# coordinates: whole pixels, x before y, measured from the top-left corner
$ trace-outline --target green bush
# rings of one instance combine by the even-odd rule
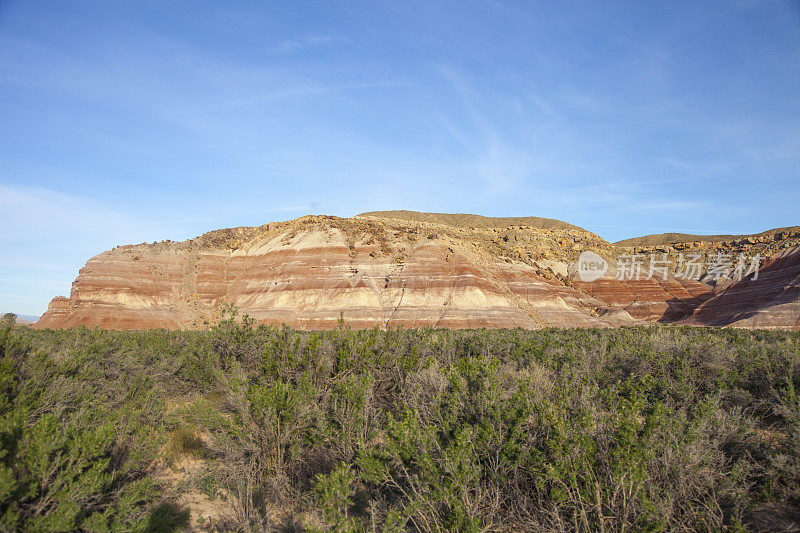
[[[229,307],[221,324],[203,332],[85,330],[39,331],[7,324],[0,326],[0,530],[177,530],[187,525],[188,512],[174,502],[175,492],[194,486],[231,510],[217,525],[218,529],[257,530],[276,528],[351,531],[464,531],[509,530],[564,531],[787,530],[800,523],[800,333],[663,327],[592,330],[349,330],[344,322],[335,331],[313,332],[256,325]],[[153,474],[154,464],[178,465],[184,456],[200,462],[202,470],[177,489],[159,484]]]
[[[147,445],[135,436],[136,431],[122,417],[125,411],[103,412],[103,401],[80,388],[78,383],[69,384],[63,372],[22,350],[17,350],[0,360],[0,517],[0,530],[25,529],[43,531],[142,529],[146,523],[148,507],[157,495],[155,485],[145,472],[145,461],[140,454],[146,453]]]

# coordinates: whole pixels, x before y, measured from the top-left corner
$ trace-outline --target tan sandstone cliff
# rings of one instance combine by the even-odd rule
[[[745,280],[724,294],[721,287],[671,277],[667,280],[615,280],[612,274],[592,283],[581,282],[569,268],[583,250],[590,250],[610,259],[622,251],[678,253],[687,247],[686,240],[609,243],[591,232],[560,221],[533,217],[500,219],[466,215],[429,214],[400,211],[368,213],[347,219],[317,215],[258,227],[214,231],[188,241],[121,246],[90,259],[73,284],[70,298],[56,297],[35,327],[44,328],[83,326],[119,329],[168,328],[202,328],[216,322],[224,304],[233,304],[260,323],[281,324],[307,329],[335,328],[341,316],[350,327],[436,327],[459,328],[616,326],[656,321],[753,327],[798,327],[798,262],[792,248],[800,233],[739,244],[736,236],[695,245],[706,250],[740,250],[762,253],[778,264],[754,290]],[[754,291],[760,291],[759,309],[745,317],[743,308]]]

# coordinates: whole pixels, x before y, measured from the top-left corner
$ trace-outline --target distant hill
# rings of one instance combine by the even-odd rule
[[[30,324],[34,323],[39,320],[40,316],[25,315],[14,313],[17,317],[16,323],[21,325]],[[0,316],[4,315],[6,313],[0,313]]]
[[[679,233],[669,233],[655,234],[631,238],[613,243],[619,246],[657,246],[674,243],[693,242],[721,242],[752,238],[772,236],[779,233],[795,233],[800,232],[800,226],[794,226],[792,227],[787,227],[771,229],[760,233],[748,235],[699,235]]]
[[[467,214],[426,213],[402,210],[394,211],[378,211],[362,213],[357,217],[372,217],[408,221],[433,223],[462,228],[467,227],[494,228],[505,228],[511,226],[527,226],[544,229],[582,229],[577,226],[555,219],[536,217],[487,217],[479,215]]]

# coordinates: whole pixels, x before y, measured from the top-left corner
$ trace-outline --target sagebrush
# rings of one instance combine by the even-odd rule
[[[663,327],[609,329],[469,330],[406,329],[311,332],[255,325],[230,313],[229,318],[208,331],[107,331],[82,329],[41,331],[5,324],[0,334],[0,530],[169,530],[192,525],[174,490],[167,490],[153,474],[153,463],[192,456],[208,465],[193,484],[212,497],[225,497],[226,515],[207,527],[227,530],[454,531],[524,530],[561,531],[782,530],[798,526],[800,508],[800,333]]]

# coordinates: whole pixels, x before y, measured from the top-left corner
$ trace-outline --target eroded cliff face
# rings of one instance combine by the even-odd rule
[[[114,329],[177,328],[202,328],[218,322],[223,305],[233,304],[260,323],[284,324],[303,329],[329,329],[337,326],[341,317],[351,328],[383,327],[512,328],[613,326],[660,321],[682,320],[697,323],[722,313],[712,302],[721,296],[712,287],[696,281],[616,280],[611,274],[593,283],[581,283],[567,268],[583,250],[591,250],[611,259],[620,249],[588,231],[557,221],[545,219],[490,219],[468,215],[421,216],[416,212],[370,213],[350,219],[313,216],[259,227],[215,231],[189,241],[122,246],[90,259],[75,281],[69,298],[57,297],[35,327],[57,328],[81,325]],[[780,327],[797,326],[797,296],[778,316],[763,310],[764,318],[742,323],[742,317],[728,322],[746,326],[768,323],[774,315]],[[797,284],[798,264],[791,261],[769,287],[776,292],[782,283]]]
[[[738,236],[655,235],[616,243],[620,253],[629,253],[666,255],[674,264],[678,261],[678,254],[696,254],[706,258],[713,258],[719,255],[730,258],[732,266],[740,255],[750,258],[757,255],[761,258],[759,272],[745,276],[740,280],[734,275],[715,280],[703,275],[699,280],[703,283],[681,281],[691,294],[687,296],[671,291],[676,296],[663,303],[652,302],[649,306],[657,312],[662,306],[666,309],[662,318],[646,317],[636,311],[637,303],[627,308],[632,315],[650,320],[681,325],[775,329],[800,329],[800,227],[772,229],[759,234]],[[607,302],[614,301],[612,297],[595,292],[595,296]],[[640,296],[640,302],[646,299],[641,290],[632,292]]]
[[[682,323],[690,325],[717,326],[728,326],[767,329],[800,329],[800,247],[795,246],[778,252],[763,265],[756,280],[751,276],[738,282],[721,287],[714,291],[711,296],[700,303]]]

